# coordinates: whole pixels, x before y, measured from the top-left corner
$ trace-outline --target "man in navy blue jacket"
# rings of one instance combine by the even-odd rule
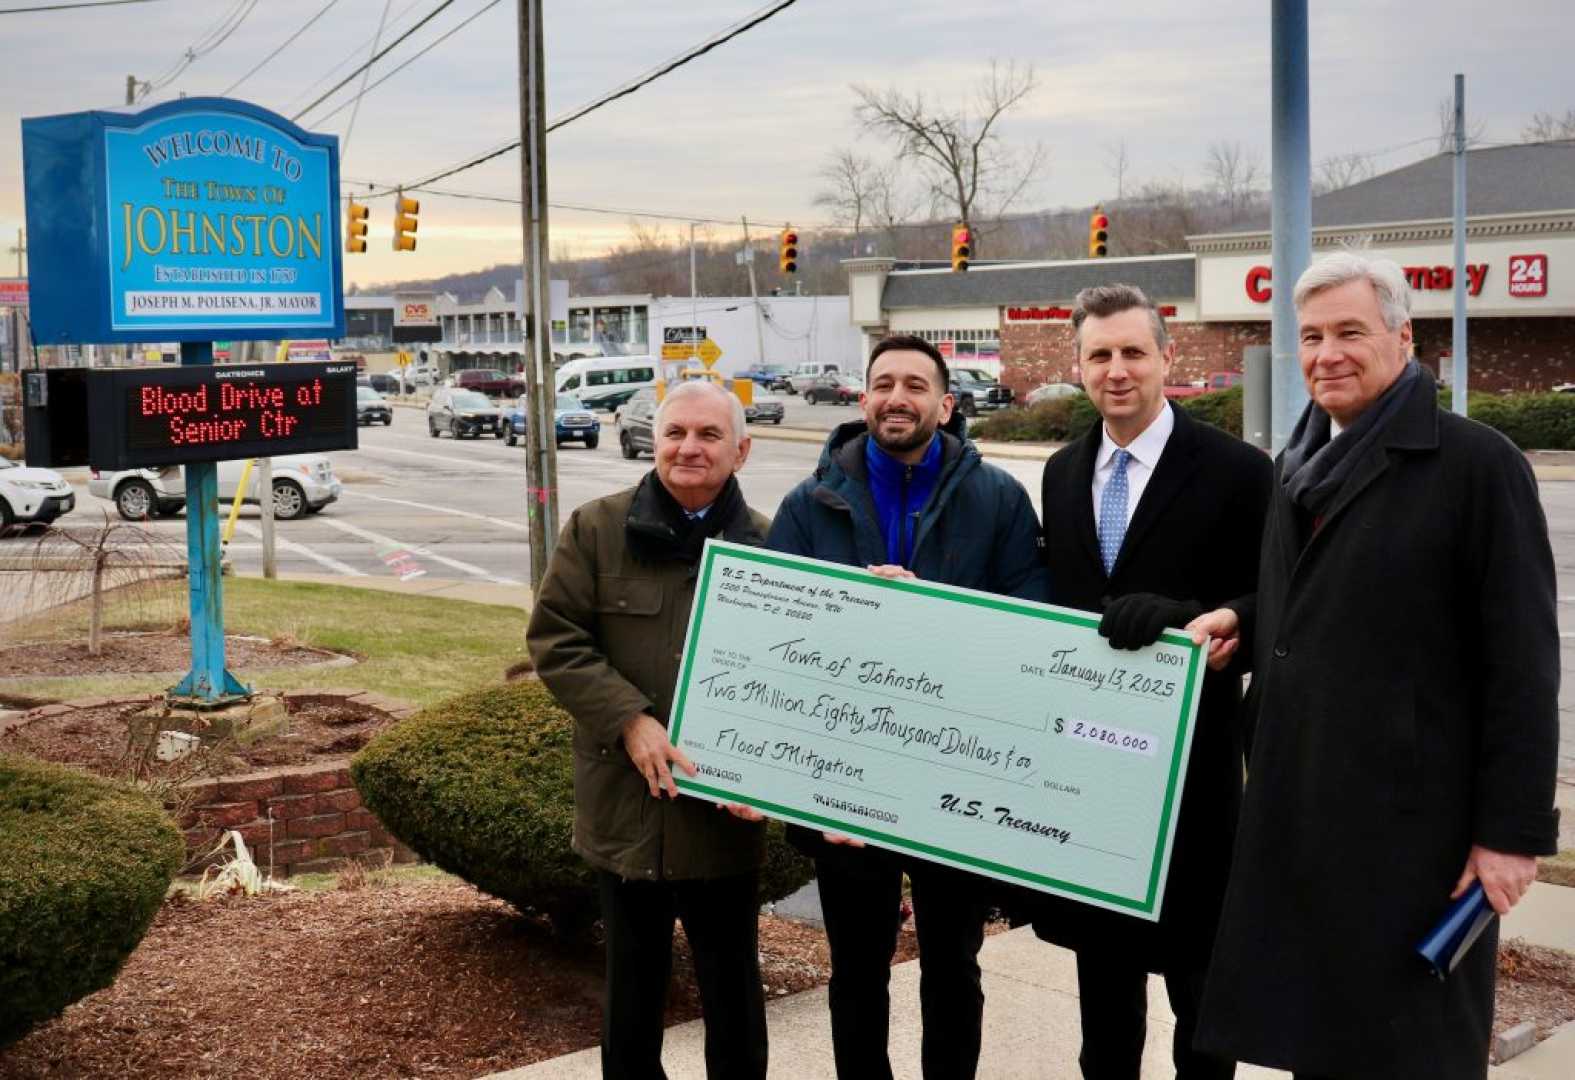
[[[1026,492],[1012,476],[986,462],[954,422],[947,367],[935,346],[915,336],[885,337],[872,349],[860,404],[865,418],[839,426],[829,438],[815,472],[785,497],[766,542],[772,549],[858,566],[889,577],[908,576],[1043,602],[1049,592],[1040,552],[1039,526]],[[887,1054],[889,970],[899,929],[902,873],[910,876],[921,963],[922,1064],[926,1080],[974,1077],[979,1053],[983,1000],[977,957],[992,893],[989,881],[938,865],[863,847],[843,837],[793,829],[794,842],[814,857],[833,967],[829,991],[835,1061],[840,1080],[888,1080],[893,1075]]]

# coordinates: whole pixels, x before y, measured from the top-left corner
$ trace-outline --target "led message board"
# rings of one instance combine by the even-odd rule
[[[351,363],[286,363],[278,364],[94,370],[88,373],[88,426],[92,464],[100,470],[261,457],[358,447],[355,364]]]
[[[344,329],[336,137],[309,133],[281,116],[245,102],[219,98],[187,98],[132,113],[104,110],[22,120],[22,141],[35,340],[45,344],[343,337]]]

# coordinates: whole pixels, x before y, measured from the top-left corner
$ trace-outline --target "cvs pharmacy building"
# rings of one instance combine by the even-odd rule
[[[1118,281],[1139,285],[1163,308],[1178,350],[1173,382],[1202,381],[1211,371],[1240,370],[1245,346],[1269,344],[1272,281],[1268,221],[1247,221],[1236,231],[1188,237],[1189,253],[1131,258],[978,264],[964,274],[945,267],[868,258],[848,260],[850,316],[869,344],[887,332],[917,333],[939,343],[975,339],[1002,379],[1020,393],[1043,383],[1078,381],[1069,315],[1079,289]],[[1467,300],[1470,387],[1487,391],[1536,390],[1575,380],[1575,140],[1476,150],[1468,153]],[[1402,264],[1412,285],[1416,352],[1422,362],[1447,379],[1450,373],[1452,293],[1452,159],[1442,154],[1313,199],[1314,256],[1347,245],[1378,250]]]

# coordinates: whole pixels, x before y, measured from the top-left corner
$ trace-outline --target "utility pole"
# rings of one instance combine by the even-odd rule
[[[1300,371],[1298,322],[1293,300],[1294,285],[1311,260],[1308,13],[1308,0],[1272,0],[1271,56],[1272,204],[1272,318],[1271,331],[1272,369],[1270,439],[1272,452],[1277,453],[1286,445],[1307,397]]]
[[[698,324],[697,313],[697,272],[695,238],[696,222],[690,221],[689,226],[690,281],[691,291],[691,330],[690,335],[698,357],[699,342],[696,336]]]
[[[549,286],[544,49],[542,38],[542,0],[517,0],[519,55],[523,248],[523,304],[530,349],[525,362],[527,487],[532,592],[539,590],[558,531],[558,502]]]
[[[1468,413],[1466,300],[1467,294],[1466,253],[1466,139],[1464,93],[1464,74],[1455,74],[1454,81],[1453,263],[1452,370],[1452,412],[1463,417]]]
[[[757,338],[757,367],[766,364],[766,357],[763,342],[762,315],[761,302],[758,295],[754,263],[754,252],[750,243],[747,217],[741,217],[744,242],[744,256],[747,269],[751,296],[755,312],[755,323]]]
[[[137,84],[137,80],[134,75],[128,73],[126,84],[126,97],[125,104],[129,106],[135,104],[135,95]]]
[[[27,251],[25,244],[24,229],[18,226],[16,245],[10,249],[17,257],[17,278],[25,277],[24,268],[24,257]]]

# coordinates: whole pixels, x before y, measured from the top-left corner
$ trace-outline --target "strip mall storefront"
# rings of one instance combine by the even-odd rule
[[[981,360],[998,352],[1000,377],[1021,394],[1042,383],[1079,381],[1069,316],[1077,290],[1087,285],[1129,280],[1145,288],[1166,314],[1178,354],[1171,381],[1182,383],[1204,380],[1213,371],[1240,371],[1245,348],[1270,343],[1270,303],[1273,293],[1268,232],[1189,237],[1192,254],[977,267],[964,275],[946,274],[932,267],[904,267],[878,257],[848,260],[851,317],[869,344],[885,332],[917,333],[939,343],[974,338]],[[1472,218],[1467,230],[1469,380],[1472,389],[1494,392],[1546,389],[1575,380],[1575,211]],[[1449,221],[1422,221],[1392,225],[1327,228],[1314,231],[1314,256],[1348,245],[1384,253],[1404,266],[1413,291],[1413,325],[1417,356],[1447,379],[1451,368],[1452,252]]]

